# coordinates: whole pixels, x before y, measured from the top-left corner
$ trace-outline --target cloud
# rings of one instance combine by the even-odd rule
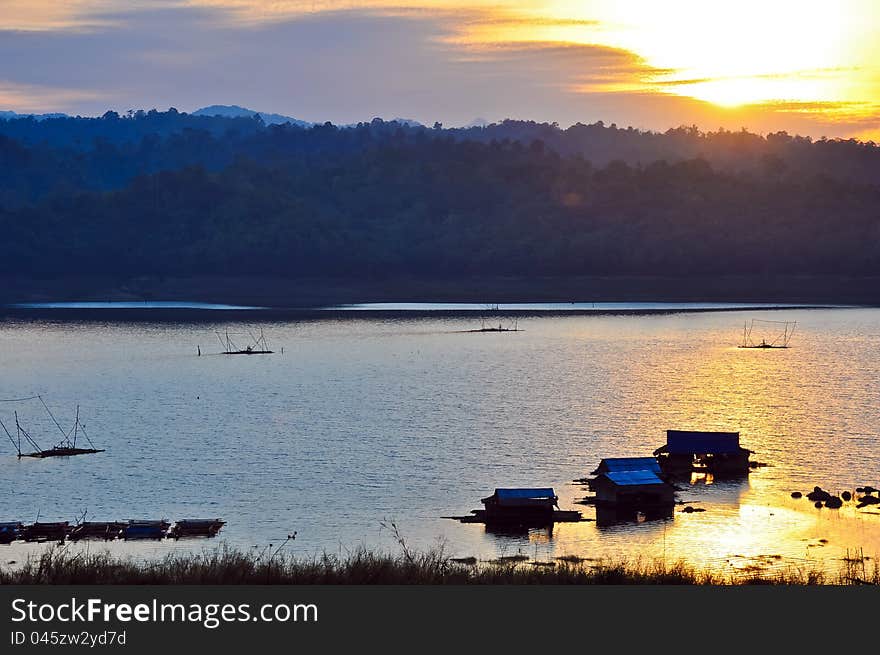
[[[0,74],[0,104],[12,109],[100,114],[107,110],[174,106],[187,112],[208,104],[237,104],[314,121],[352,122],[378,117],[408,116],[431,125],[436,119],[448,125],[465,124],[478,115],[494,121],[509,117],[570,123],[600,120],[656,130],[693,122],[704,127],[800,130],[809,133],[845,134],[866,129],[854,106],[847,115],[843,107],[795,105],[769,104],[727,109],[668,92],[667,85],[699,84],[703,79],[668,81],[678,71],[655,67],[633,51],[567,39],[596,29],[595,21],[486,9],[495,3],[475,3],[467,9],[450,10],[442,0],[421,0],[404,8],[366,1],[366,9],[340,10],[340,1],[255,3],[249,0],[121,2],[90,0],[51,4],[79,8],[46,17],[46,29],[21,29],[27,23],[22,0],[13,0],[19,8],[15,21],[0,17]],[[542,28],[535,31],[520,31],[530,26]],[[40,17],[30,13],[31,25]]]
[[[75,105],[79,103],[107,100],[101,93],[85,91],[80,89],[57,87],[47,87],[16,83],[0,79],[0,107],[11,107],[22,113],[42,113],[56,111],[60,107],[65,107]]]

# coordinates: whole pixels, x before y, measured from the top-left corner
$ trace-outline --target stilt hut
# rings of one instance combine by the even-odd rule
[[[626,471],[642,470],[653,471],[659,476],[661,471],[658,461],[655,457],[620,457],[618,458],[608,458],[602,459],[598,467],[592,473],[592,475],[598,475],[604,473]]]
[[[481,500],[485,507],[485,522],[495,522],[500,523],[509,522],[539,524],[551,524],[554,519],[554,509],[558,504],[558,498],[552,488],[496,488],[492,495]]]
[[[719,477],[728,477],[748,474],[750,469],[749,456],[754,452],[740,446],[740,436],[738,432],[719,432],[667,430],[667,443],[654,451],[662,471],[669,475],[688,475],[693,471],[703,471]]]
[[[595,499],[597,506],[602,505],[624,507],[643,507],[647,508],[667,506],[671,507],[674,503],[674,487],[658,476],[659,471],[649,470],[618,470],[599,473],[590,483],[590,487],[596,494]]]

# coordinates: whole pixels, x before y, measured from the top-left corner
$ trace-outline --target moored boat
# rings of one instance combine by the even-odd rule
[[[186,519],[177,521],[168,533],[168,537],[177,538],[195,536],[201,536],[212,537],[217,535],[226,522],[218,518],[216,519]]]
[[[166,536],[170,526],[170,521],[164,520],[130,520],[123,526],[122,535],[125,540],[143,539],[161,539]]]

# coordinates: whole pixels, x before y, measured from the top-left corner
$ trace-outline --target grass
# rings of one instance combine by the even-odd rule
[[[405,549],[397,554],[360,549],[346,556],[324,555],[307,559],[278,552],[257,554],[222,546],[199,554],[170,554],[157,560],[143,561],[100,553],[71,552],[64,548],[52,548],[16,567],[0,566],[0,584],[50,585],[67,584],[108,585],[116,584],[159,585],[229,584],[420,585],[566,584],[663,585],[747,585],[751,584],[804,585],[831,584],[835,585],[880,584],[880,570],[875,559],[869,568],[864,557],[846,557],[837,575],[829,575],[817,570],[793,568],[773,571],[755,571],[726,576],[716,572],[696,569],[682,562],[667,564],[660,562],[590,560],[574,557],[561,557],[552,562],[531,561],[526,557],[503,558],[486,562],[473,558],[453,559],[443,554],[442,549],[420,552]]]

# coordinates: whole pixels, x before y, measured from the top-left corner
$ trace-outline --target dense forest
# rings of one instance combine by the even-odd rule
[[[465,129],[413,126],[377,120],[351,127],[266,125],[258,118],[199,117],[170,110],[86,118],[17,119],[0,122],[0,229],[5,237],[0,273],[8,275],[243,275],[355,277],[421,276],[450,278],[487,275],[521,276],[799,274],[874,276],[880,271],[880,148],[852,140],[813,140],[780,133],[764,137],[744,132],[702,133],[690,127],[655,133],[595,124],[568,127],[517,121]]]

